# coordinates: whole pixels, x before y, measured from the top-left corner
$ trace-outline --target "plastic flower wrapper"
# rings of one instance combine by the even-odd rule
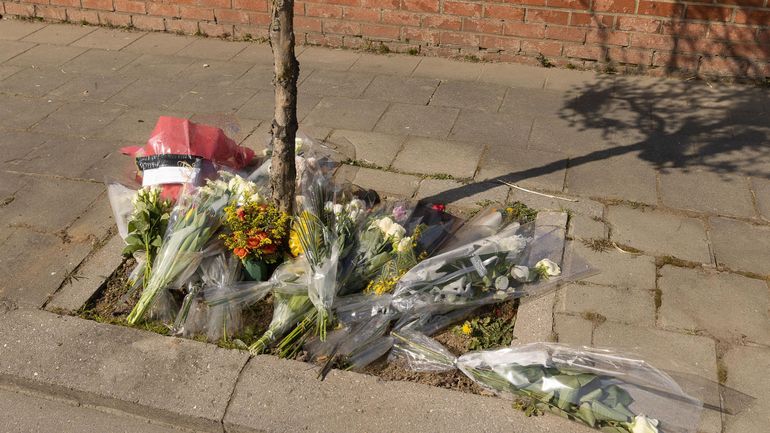
[[[495,235],[509,225],[515,222],[519,222],[521,216],[517,214],[516,210],[513,205],[509,206],[504,205],[500,206],[495,205],[484,208],[463,224],[454,234],[442,247],[439,253],[443,253],[474,242],[481,239]]]

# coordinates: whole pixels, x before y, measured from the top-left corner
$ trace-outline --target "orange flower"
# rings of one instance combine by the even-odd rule
[[[236,214],[238,218],[242,221],[245,219],[245,211],[243,208],[239,208],[236,210]]]
[[[275,244],[268,244],[264,246],[261,249],[264,254],[272,254],[276,252],[277,248]]]
[[[235,248],[233,251],[233,253],[237,256],[242,259],[248,254],[248,251],[244,248]]]
[[[257,237],[251,237],[247,239],[247,244],[249,248],[258,248],[261,242],[261,238]]]

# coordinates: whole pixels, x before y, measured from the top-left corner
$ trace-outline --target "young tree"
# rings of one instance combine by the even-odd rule
[[[297,116],[297,82],[299,74],[299,64],[295,55],[295,38],[293,30],[293,14],[294,0],[271,0],[271,18],[269,37],[274,59],[274,68],[275,110],[271,129],[273,150],[271,162],[270,184],[272,191],[272,198],[283,211],[291,214],[294,206],[296,169],[295,164],[295,138],[298,127]]]

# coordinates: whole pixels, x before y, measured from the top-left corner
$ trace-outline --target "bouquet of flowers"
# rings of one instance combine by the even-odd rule
[[[127,230],[127,235],[124,239],[127,245],[123,251],[123,255],[133,255],[138,252],[143,254],[143,259],[136,268],[141,269],[142,281],[146,284],[151,273],[152,265],[158,250],[162,244],[163,237],[166,232],[172,206],[171,201],[160,197],[161,191],[158,187],[143,187],[136,191],[131,201],[133,211],[128,219]]]

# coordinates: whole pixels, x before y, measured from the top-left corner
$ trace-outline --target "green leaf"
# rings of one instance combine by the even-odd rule
[[[583,402],[579,407],[578,411],[576,415],[578,417],[591,427],[595,427],[596,423],[596,418],[591,407],[591,404],[587,402]]]
[[[630,418],[624,413],[620,412],[601,403],[597,401],[593,401],[591,405],[597,420],[628,422]]]

